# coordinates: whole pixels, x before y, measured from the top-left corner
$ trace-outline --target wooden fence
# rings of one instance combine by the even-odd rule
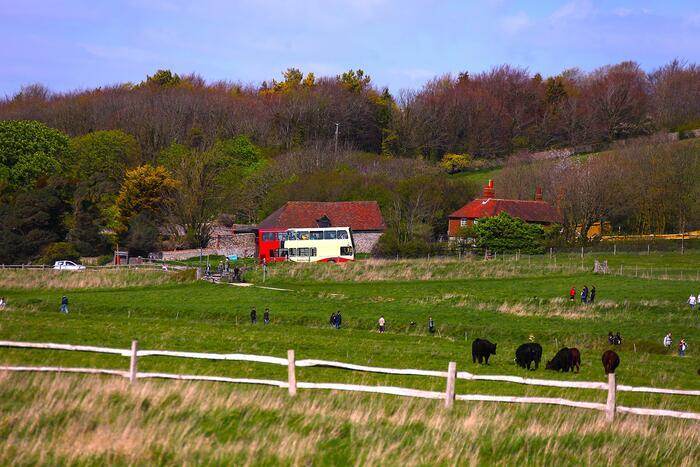
[[[456,362],[449,362],[447,371],[385,368],[314,359],[296,360],[294,351],[289,349],[287,358],[246,354],[226,354],[157,350],[139,350],[138,341],[134,340],[130,349],[123,349],[67,344],[0,341],[0,347],[90,352],[112,354],[130,358],[129,370],[37,366],[0,366],[0,371],[29,372],[54,372],[113,375],[128,378],[133,385],[140,379],[156,378],[165,379],[268,385],[288,389],[290,396],[296,395],[298,389],[322,389],[344,391],[388,394],[402,396],[444,400],[446,408],[451,408],[455,400],[470,401],[557,405],[605,411],[607,420],[612,421],[616,413],[629,413],[641,415],[660,416],[700,420],[700,413],[618,406],[616,402],[616,392],[635,392],[690,396],[700,396],[700,390],[690,390],[627,386],[616,384],[615,374],[609,374],[607,382],[579,382],[496,375],[477,375],[467,372],[457,372]],[[176,374],[138,371],[139,357],[160,356],[198,359],[253,362],[287,366],[288,370],[287,381],[216,376]],[[351,384],[298,382],[296,376],[296,367],[327,367],[366,372],[399,375],[408,375],[446,378],[446,388],[444,392],[421,390],[391,386],[372,386]],[[455,384],[457,379],[473,381],[497,381],[528,385],[582,389],[607,390],[607,403],[576,401],[562,398],[540,397],[500,396],[477,394],[455,394]]]

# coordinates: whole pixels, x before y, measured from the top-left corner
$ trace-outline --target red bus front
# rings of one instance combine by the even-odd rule
[[[257,255],[259,260],[268,262],[275,261],[285,261],[287,258],[286,252],[282,247],[282,242],[286,239],[287,233],[287,229],[259,229],[257,235]]]

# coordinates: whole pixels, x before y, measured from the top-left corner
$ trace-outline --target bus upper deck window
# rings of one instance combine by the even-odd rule
[[[324,231],[324,239],[328,239],[332,240],[336,239],[336,232],[335,230],[332,230],[328,231]]]
[[[274,232],[263,232],[262,237],[263,241],[273,241],[275,236]]]
[[[310,235],[311,240],[322,240],[323,238],[323,231],[312,231],[311,230]]]
[[[287,240],[287,232],[278,232],[277,235],[277,239],[281,241],[283,241]]]
[[[337,238],[340,239],[348,239],[348,232],[343,230],[338,230],[337,233]]]
[[[297,240],[309,240],[309,232],[307,231],[298,231],[297,234]]]

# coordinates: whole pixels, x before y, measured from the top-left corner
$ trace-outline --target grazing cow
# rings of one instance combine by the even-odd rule
[[[483,360],[488,366],[488,359],[491,354],[496,354],[496,348],[497,344],[492,343],[487,340],[478,338],[473,341],[472,346],[472,352],[473,364],[478,360],[479,364],[481,364]]]
[[[574,368],[577,374],[580,370],[580,366],[581,362],[580,353],[578,349],[576,348],[569,348],[570,360],[570,368],[573,372]]]
[[[571,367],[570,357],[570,353],[568,348],[564,347],[558,351],[554,358],[546,363],[546,369],[550,370],[568,372]]]
[[[542,352],[542,347],[537,343],[525,343],[518,347],[515,356],[515,361],[520,367],[529,369],[532,362],[536,363],[534,369],[537,369],[541,360]]]
[[[606,374],[614,373],[620,362],[620,359],[617,353],[611,350],[608,350],[603,353],[602,357],[602,361]]]

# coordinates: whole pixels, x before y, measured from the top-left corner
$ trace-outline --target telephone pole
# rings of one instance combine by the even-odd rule
[[[335,126],[334,146],[334,154],[337,155],[338,144],[338,140],[339,124],[337,121],[335,124],[336,128]]]

